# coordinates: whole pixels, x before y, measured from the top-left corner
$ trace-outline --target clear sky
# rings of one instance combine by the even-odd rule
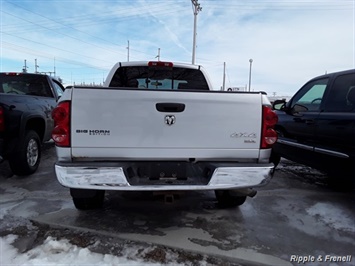
[[[0,71],[22,71],[26,58],[29,72],[35,72],[35,58],[37,62],[39,72],[54,72],[54,65],[57,76],[61,77],[65,85],[77,84],[82,82],[100,84],[106,77],[111,67],[118,61],[127,61],[129,52],[129,61],[156,60],[160,48],[160,61],[192,62],[192,47],[194,18],[191,0],[0,0]],[[270,95],[291,95],[312,77],[335,71],[355,68],[355,0],[199,0],[198,2],[202,8],[197,17],[196,64],[201,64],[207,69],[215,89],[220,89],[223,83],[223,66],[226,62],[225,81],[226,87],[246,87],[249,83],[250,59],[253,59],[251,74],[251,90],[264,90]]]

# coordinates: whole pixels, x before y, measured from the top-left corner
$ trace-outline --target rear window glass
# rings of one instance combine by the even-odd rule
[[[12,75],[0,74],[0,93],[4,93],[24,95],[28,95],[48,97],[53,97],[51,90],[45,76],[21,74],[17,75]]]
[[[157,90],[161,89],[166,90],[209,90],[207,82],[201,70],[172,67],[158,67],[138,66],[133,67],[120,67],[114,75],[109,86],[112,87],[126,87],[142,89],[152,89]]]

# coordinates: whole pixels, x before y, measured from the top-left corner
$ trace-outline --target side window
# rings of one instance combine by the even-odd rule
[[[63,95],[64,89],[59,83],[54,80],[53,79],[54,88],[58,97],[61,97]]]
[[[299,105],[306,107],[308,111],[316,111],[320,110],[320,104],[321,106],[323,96],[328,83],[328,78],[324,78],[326,79],[322,79],[311,82],[305,85],[294,98],[292,102],[292,106]]]
[[[355,112],[355,74],[347,74],[345,75],[338,76],[335,80],[328,97],[326,102],[325,111],[330,112]]]

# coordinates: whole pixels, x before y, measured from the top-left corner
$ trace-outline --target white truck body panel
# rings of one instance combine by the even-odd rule
[[[261,95],[201,92],[110,89],[88,89],[81,88],[73,90],[72,98],[76,103],[72,105],[71,114],[71,137],[72,154],[73,158],[82,157],[116,159],[151,159],[164,158],[179,159],[196,158],[207,159],[258,158],[259,154],[262,110]],[[181,112],[161,112],[156,109],[156,103],[180,103],[185,105],[185,110]],[[175,123],[169,126],[165,123],[165,116],[175,116]]]

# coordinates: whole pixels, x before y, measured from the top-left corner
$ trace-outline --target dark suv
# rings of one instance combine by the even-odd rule
[[[355,69],[323,75],[315,78],[308,82],[287,102],[280,100],[274,102],[273,107],[277,112],[279,119],[278,123],[275,128],[279,134],[279,138],[277,142],[273,147],[274,157],[283,157],[327,172],[331,177],[335,177],[338,182],[351,181],[354,183],[355,177]]]

